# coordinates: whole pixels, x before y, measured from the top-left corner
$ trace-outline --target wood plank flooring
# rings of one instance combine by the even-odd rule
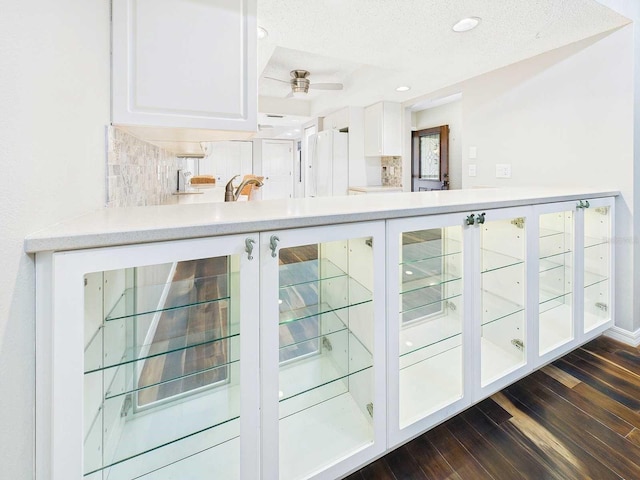
[[[593,341],[503,390],[349,476],[347,480],[401,480],[558,479],[640,479],[640,349],[626,346],[606,337],[600,337]]]

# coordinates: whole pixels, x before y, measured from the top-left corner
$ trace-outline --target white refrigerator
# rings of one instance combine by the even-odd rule
[[[332,130],[326,130],[313,135],[309,139],[309,151],[305,190],[307,197],[316,197],[342,195],[348,195],[348,134]]]

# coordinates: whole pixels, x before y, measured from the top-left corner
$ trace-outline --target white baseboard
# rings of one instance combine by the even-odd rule
[[[613,339],[634,347],[640,346],[640,328],[634,332],[629,331],[616,326],[614,326],[608,330],[603,334]]]

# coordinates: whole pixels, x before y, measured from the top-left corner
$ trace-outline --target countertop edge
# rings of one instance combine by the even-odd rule
[[[29,254],[54,251],[65,251],[189,239],[295,228],[300,228],[356,222],[464,212],[468,210],[489,209],[570,201],[588,198],[599,198],[620,196],[620,191],[590,191],[586,190],[582,193],[556,193],[547,195],[541,194],[512,199],[487,199],[472,204],[468,203],[441,205],[423,205],[381,210],[365,210],[356,212],[312,214],[293,216],[284,214],[279,218],[269,218],[234,222],[228,221],[221,223],[204,223],[188,225],[179,225],[156,228],[126,228],[115,231],[89,232],[74,234],[54,233],[58,229],[64,230],[64,222],[27,236],[24,241],[24,251]],[[390,195],[408,195],[404,192]],[[348,198],[364,197],[356,195]],[[181,207],[188,208],[189,204]]]

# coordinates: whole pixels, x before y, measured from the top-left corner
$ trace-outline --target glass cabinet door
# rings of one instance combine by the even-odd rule
[[[446,407],[462,399],[464,394],[463,342],[464,321],[463,252],[462,226],[457,216],[391,221],[388,226],[389,249],[388,272],[389,306],[388,310],[389,352],[389,420],[395,437],[390,440],[396,443],[438,421],[437,415]]]
[[[611,320],[611,284],[610,280],[611,264],[611,253],[612,205],[604,201],[593,200],[590,206],[587,202],[584,207],[580,208],[584,214],[584,333],[605,324]]]
[[[85,478],[107,480],[198,478],[225,479],[255,478],[257,474],[257,456],[250,460],[243,451],[244,464],[241,458],[241,427],[241,421],[252,421],[257,428],[256,419],[241,419],[242,409],[258,408],[257,395],[244,389],[248,368],[258,380],[255,352],[245,352],[247,345],[257,346],[257,326],[254,332],[241,318],[246,311],[257,310],[245,296],[247,284],[240,275],[257,275],[257,261],[249,262],[244,253],[225,254],[224,249],[221,255],[155,264],[144,264],[88,273],[84,275],[84,434],[83,471]],[[237,241],[244,247],[243,238]]]
[[[544,213],[539,216],[539,305],[538,326],[539,338],[538,355],[543,355],[558,347],[571,341],[574,337],[573,293],[574,273],[574,212],[570,210]]]
[[[263,317],[264,330],[277,326],[277,373],[268,383],[277,385],[277,438],[264,439],[266,449],[269,443],[278,442],[278,479],[310,478],[344,459],[373,445],[376,439],[374,421],[379,415],[375,409],[376,383],[374,368],[375,299],[374,293],[373,237],[363,230],[360,237],[304,243],[316,236],[285,232],[272,236],[283,242],[277,248],[276,257],[267,259],[277,265],[276,292],[278,308],[277,319],[270,315]],[[273,472],[262,474],[266,478],[276,478]],[[270,430],[268,423],[263,428],[267,434]],[[266,390],[265,401],[270,397]]]
[[[525,309],[526,287],[525,280],[526,220],[524,216],[511,216],[508,211],[488,211],[485,216],[479,215],[476,220],[480,236],[479,240],[480,286],[479,297],[481,314],[479,319],[480,327],[480,384],[484,387],[526,364],[525,348],[526,344],[526,320]]]

